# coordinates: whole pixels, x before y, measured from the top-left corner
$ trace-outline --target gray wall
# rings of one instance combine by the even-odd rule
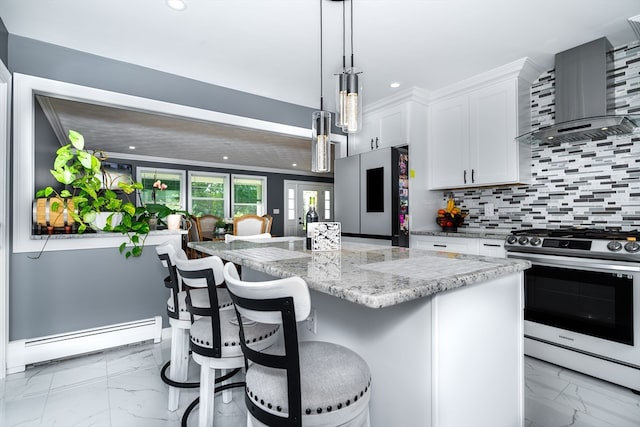
[[[165,274],[152,248],[146,247],[142,258],[125,260],[115,248],[100,250],[45,252],[38,260],[35,253],[12,253],[10,260],[10,340],[30,338],[145,318],[155,315],[163,315],[167,326],[165,311],[167,294],[162,281]],[[216,111],[307,128],[312,110],[308,108],[247,94],[138,66],[108,59],[9,34],[7,68],[11,71]],[[37,112],[36,130],[36,184],[46,181],[56,142],[52,132],[41,112]],[[283,179],[293,179],[332,182],[331,180],[291,175],[258,173],[268,176],[268,205],[270,210],[278,207],[283,211]],[[274,234],[283,234],[283,225],[274,223]],[[220,170],[195,167],[192,169],[216,171]]]
[[[5,65],[8,64],[8,39],[9,35],[5,25],[0,17],[0,59]]]

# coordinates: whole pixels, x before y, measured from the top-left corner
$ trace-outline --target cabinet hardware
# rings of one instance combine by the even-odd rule
[[[378,147],[379,138],[377,137],[376,136],[375,141],[376,149],[380,147]]]
[[[373,144],[374,140],[375,139],[371,138],[370,143],[372,151],[374,149]]]
[[[441,247],[445,248],[448,246],[444,244],[435,244],[432,246],[437,247]]]
[[[472,169],[471,180],[472,178],[472,183],[476,182],[475,181],[474,173],[474,169]]]
[[[483,246],[490,247],[502,247],[502,245],[498,244],[490,244],[484,243]]]
[[[465,185],[467,182],[467,172],[468,171],[464,170],[463,179]]]

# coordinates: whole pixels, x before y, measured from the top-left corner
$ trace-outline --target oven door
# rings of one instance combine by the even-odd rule
[[[532,268],[525,271],[525,336],[534,339],[604,358],[640,366],[640,317],[636,303],[640,300],[640,264],[536,254],[510,253],[509,257],[532,261]]]

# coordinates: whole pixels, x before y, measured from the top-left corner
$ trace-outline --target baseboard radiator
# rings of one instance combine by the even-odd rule
[[[24,371],[26,367],[31,364],[54,360],[98,351],[129,344],[150,340],[156,343],[160,342],[162,337],[162,319],[159,315],[151,318],[101,327],[36,338],[9,342],[7,353],[7,374]]]

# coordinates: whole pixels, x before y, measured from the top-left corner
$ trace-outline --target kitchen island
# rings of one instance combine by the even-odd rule
[[[235,241],[229,244],[216,242],[195,242],[189,244],[196,249],[242,266],[244,280],[265,280],[276,277],[300,276],[307,282],[311,293],[313,322],[300,323],[298,332],[301,340],[324,340],[346,345],[361,354],[369,364],[372,372],[371,423],[373,427],[401,426],[476,427],[522,426],[524,421],[523,400],[523,362],[522,273],[530,264],[514,260],[344,242],[340,251],[312,252],[304,249],[305,241],[293,238],[276,238],[257,241]]]

